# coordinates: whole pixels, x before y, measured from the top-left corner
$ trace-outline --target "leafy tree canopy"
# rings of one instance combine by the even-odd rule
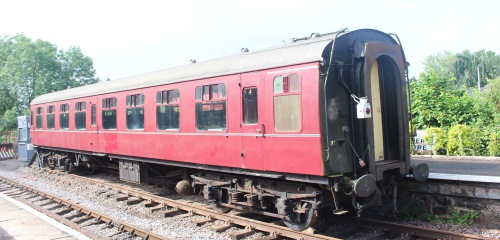
[[[483,155],[498,156],[500,151],[498,144],[500,133],[500,56],[491,51],[482,50],[475,52],[465,51],[455,54],[448,52],[440,53],[426,57],[424,63],[425,69],[418,79],[411,80],[412,92],[413,122],[418,129],[425,129],[428,134],[426,141],[434,145],[435,152],[443,153],[445,148],[448,155]],[[480,74],[481,90],[477,89],[478,69]]]
[[[6,121],[5,118],[9,119],[18,114],[25,114],[29,112],[29,103],[37,96],[47,93],[94,83],[99,82],[99,78],[96,77],[92,59],[82,53],[80,47],[70,47],[68,50],[58,49],[56,45],[50,42],[41,40],[33,40],[22,34],[18,34],[13,36],[8,35],[4,36],[0,36],[0,114],[6,123],[12,121]],[[3,126],[4,129],[12,126]]]
[[[500,120],[500,107],[499,103],[500,95],[500,80],[493,80],[500,75],[500,56],[491,51],[481,50],[473,53],[466,50],[460,53],[454,54],[448,51],[429,56],[424,61],[424,71],[417,80],[411,82],[412,92],[413,119],[416,127],[420,129],[435,127],[447,129],[456,124],[474,125],[482,128],[490,125]],[[477,73],[478,65],[480,70],[482,91],[477,91]]]
[[[424,129],[430,127],[441,127],[448,128],[455,124],[470,124],[475,118],[477,114],[473,110],[473,101],[465,89],[452,89],[454,78],[450,74],[444,75],[431,71],[422,73],[418,81],[412,81],[412,96],[413,118],[415,126],[419,129]]]
[[[457,89],[464,87],[468,88],[477,87],[478,75],[477,69],[479,65],[479,69],[481,80],[481,86],[485,86],[488,82],[488,80],[494,79],[500,75],[500,55],[495,54],[495,52],[491,51],[481,50],[473,53],[468,50],[464,50],[463,52],[455,54],[451,52],[447,51],[426,57],[424,61],[424,68],[426,73],[433,72],[441,76],[449,76],[453,77],[453,87]]]

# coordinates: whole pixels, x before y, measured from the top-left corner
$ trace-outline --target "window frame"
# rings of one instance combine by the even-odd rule
[[[135,93],[127,95],[126,99],[125,112],[125,126],[127,130],[134,131],[144,131],[145,129],[146,118],[145,109],[145,94],[143,93]],[[129,110],[135,111],[133,110],[136,109],[142,109],[142,128],[129,128],[129,121],[128,114]],[[140,121],[139,124],[140,126]]]
[[[97,104],[91,104],[91,122],[90,126],[92,127],[96,127],[97,123]]]
[[[272,96],[273,118],[273,123],[274,131],[278,133],[298,133],[302,132],[304,123],[303,117],[302,94],[302,75],[298,72],[291,72],[287,74],[281,74],[272,76],[273,81]],[[298,129],[289,131],[283,130],[279,130],[276,128],[277,124],[276,119],[276,112],[275,99],[279,97],[290,96],[294,95],[299,95],[299,101],[298,99],[299,105],[299,113],[300,125]],[[291,85],[290,76],[297,75],[298,79],[297,78],[298,84],[298,89],[291,92]],[[275,79],[282,76],[282,92],[277,92],[275,91],[276,86]]]
[[[227,132],[228,130],[227,102],[227,88],[225,82],[218,82],[216,83],[212,83],[201,85],[197,85],[195,88],[195,97],[194,102],[195,106],[195,130],[203,132]],[[214,128],[200,129],[198,125],[198,117],[197,104],[201,104],[203,109],[204,104],[211,103],[215,103],[218,102],[224,102],[225,120],[225,126],[222,128]],[[217,86],[217,96],[214,96],[214,86]],[[209,93],[204,93],[206,89]]]
[[[75,130],[87,130],[86,111],[86,101],[82,101],[78,102],[75,102],[75,106],[74,117],[75,120],[74,125]],[[83,127],[79,126],[81,127],[78,126],[77,122],[79,118],[77,114],[80,114],[83,113],[83,123],[84,123]]]
[[[259,88],[256,86],[247,86],[249,87],[245,87],[241,88],[242,99],[241,106],[241,121],[242,125],[248,126],[257,125],[259,122]],[[245,118],[246,114],[245,109],[245,105],[246,101],[245,94],[247,89],[255,89],[257,94],[256,95],[255,109],[256,113],[256,122],[245,122]]]
[[[69,103],[63,103],[59,105],[59,129],[62,130],[69,130],[70,113],[69,115],[70,110]],[[68,126],[64,126],[62,125],[63,123],[62,118],[64,117],[67,118],[65,121],[67,125]]]
[[[180,114],[181,106],[181,97],[180,99],[181,92],[179,88],[174,88],[176,89],[168,89],[157,91],[156,96],[155,114],[156,128],[157,131],[172,131],[179,132],[181,128],[181,123],[182,123]],[[170,128],[160,129],[159,126],[158,115],[158,107],[162,107],[160,106],[168,106],[177,107],[178,109],[178,119],[177,117],[178,127],[176,128]],[[174,101],[171,101],[170,97],[170,93],[174,93]],[[175,95],[177,95],[177,98],[175,98]]]
[[[35,110],[35,128],[38,129],[43,129],[43,107],[37,107]],[[40,122],[40,127],[38,127],[38,123]],[[39,120],[41,121],[38,121]]]
[[[116,96],[112,96],[110,97],[104,98],[102,99],[101,112],[102,110],[101,119],[101,129],[104,130],[109,131],[113,131],[117,130],[117,98]],[[104,122],[105,112],[107,111],[114,111],[114,128],[104,128]]]
[[[47,112],[46,117],[47,125],[47,129],[55,129],[55,105],[51,105],[47,106]],[[51,126],[53,127],[49,127],[49,116],[53,117],[52,118],[52,122]]]

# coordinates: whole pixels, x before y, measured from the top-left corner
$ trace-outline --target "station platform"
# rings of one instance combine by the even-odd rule
[[[429,165],[429,169],[430,173],[450,174],[457,175],[486,176],[484,177],[500,177],[500,158],[486,157],[462,157],[440,156],[421,156],[415,155],[411,157],[411,164],[427,163]]]
[[[75,239],[82,240],[89,240],[89,238],[79,232],[68,227],[18,201],[9,197],[2,193],[0,193],[0,240],[52,240],[56,239],[61,240],[71,240]]]

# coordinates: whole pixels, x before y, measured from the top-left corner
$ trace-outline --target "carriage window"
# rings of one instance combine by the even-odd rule
[[[96,126],[96,105],[94,104],[92,104],[91,109],[91,126]]]
[[[42,119],[43,109],[42,107],[38,107],[37,109],[36,107],[36,120],[35,118],[36,123],[34,124],[36,124],[36,128],[38,129],[42,129],[43,124],[42,121],[43,121]]]
[[[55,127],[54,115],[55,113],[55,106],[53,105],[47,107],[47,128],[50,129],[54,129]]]
[[[283,91],[283,78],[282,76],[278,76],[274,78],[274,93],[282,93]]]
[[[202,92],[202,88],[203,87],[200,86],[196,87],[195,96],[195,100],[201,100]]]
[[[102,109],[103,107],[102,114],[102,128],[106,130],[113,129],[111,130],[116,129],[116,106],[117,100],[116,102],[116,97],[111,97],[113,98],[104,98],[102,101]]]
[[[157,92],[157,98],[156,116],[157,130],[165,130],[169,129],[176,130],[180,128],[180,123],[179,119],[180,113],[180,95],[179,90],[171,90],[167,91],[163,91]]]
[[[61,104],[60,107],[60,119],[59,121],[60,125],[60,129],[68,129],[69,127],[69,104]]]
[[[247,88],[243,89],[243,123],[248,124],[256,124],[258,121],[258,113],[257,88],[255,87],[250,87],[252,88]]]
[[[292,92],[298,92],[300,89],[300,79],[298,74],[293,74],[288,76],[289,86],[289,91]]]
[[[79,102],[75,103],[75,129],[80,130],[85,130],[86,128],[86,102],[82,101],[84,102]]]
[[[199,130],[226,130],[226,88],[225,84],[213,84],[211,85],[200,86],[196,88],[196,100],[195,104],[196,118],[196,128]]]
[[[127,107],[126,112],[126,121],[127,129],[132,130],[144,129],[144,106],[143,108],[144,100],[144,94],[136,94],[132,95],[128,95],[126,99],[126,103]]]
[[[285,132],[293,132],[301,130],[301,114],[300,91],[300,76],[297,74],[293,74],[288,76],[279,76],[275,77],[274,82],[274,122],[276,131]]]

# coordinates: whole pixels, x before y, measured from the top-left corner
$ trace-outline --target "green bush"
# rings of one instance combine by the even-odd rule
[[[496,131],[492,131],[489,135],[489,142],[488,144],[489,156],[500,156],[500,132]]]
[[[479,217],[479,213],[471,210],[460,211],[449,208],[448,211],[451,219],[446,222],[459,225],[472,225]]]
[[[472,127],[467,125],[454,125],[448,130],[442,128],[432,127],[426,129],[423,138],[426,143],[432,147],[432,154],[438,155],[461,156],[500,156],[500,130],[498,129]]]
[[[432,128],[427,128],[425,131],[424,139],[425,143],[431,146],[433,155],[434,154],[446,154],[446,147],[447,137],[446,130],[445,130],[441,128],[434,127],[430,127]]]
[[[474,156],[479,154],[481,146],[482,132],[477,128],[473,128],[466,125],[459,124],[451,127],[448,131],[448,136],[447,149],[448,155],[457,156]]]

